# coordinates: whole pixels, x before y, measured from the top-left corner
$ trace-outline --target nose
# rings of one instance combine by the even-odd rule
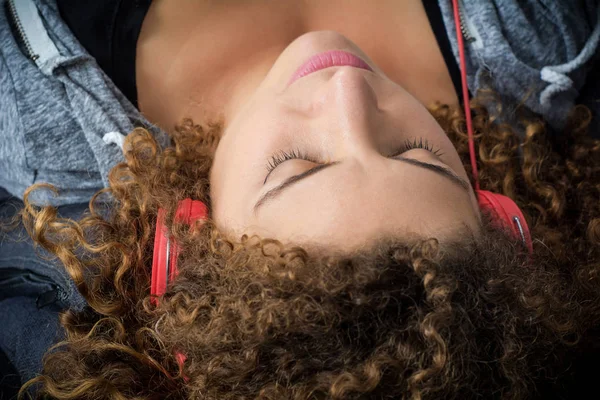
[[[331,135],[334,157],[338,159],[349,157],[363,158],[377,149],[377,132],[383,128],[382,112],[378,107],[378,100],[377,95],[369,81],[368,76],[372,72],[349,66],[336,67],[336,70],[329,80],[320,87],[315,98],[315,102],[319,103],[317,108],[321,110],[319,124]]]

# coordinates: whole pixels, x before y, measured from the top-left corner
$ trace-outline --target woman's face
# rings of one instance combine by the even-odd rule
[[[218,227],[238,237],[244,233],[279,239],[284,242],[313,243],[346,249],[358,247],[370,240],[383,235],[448,238],[461,234],[465,228],[476,234],[479,230],[480,216],[476,198],[455,148],[426,108],[400,86],[389,79],[353,42],[332,30],[306,33],[293,41],[279,56],[262,81],[258,83],[225,126],[215,157],[210,179],[213,217]],[[329,67],[304,76],[287,86],[291,76],[309,57],[330,50],[342,50],[361,57],[374,71],[346,66]],[[412,143],[429,145],[437,154],[423,148],[412,148],[398,155],[407,141]],[[283,160],[283,153],[308,159],[291,159],[280,163],[269,173],[275,159]]]

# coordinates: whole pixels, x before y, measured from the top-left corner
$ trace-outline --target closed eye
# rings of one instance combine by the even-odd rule
[[[296,159],[300,159],[304,160],[318,164],[322,164],[318,158],[314,156],[307,153],[303,152],[298,149],[294,149],[288,152],[284,151],[277,152],[270,156],[268,161],[267,168],[268,173],[266,175],[264,183],[266,183],[268,177],[275,168],[282,163],[289,160]]]
[[[333,166],[341,164],[340,160],[335,162],[324,164],[320,164],[312,168],[297,175],[292,176],[288,178],[283,182],[271,189],[261,196],[254,206],[253,211],[256,216],[260,207],[279,196],[285,189],[308,177]],[[432,171],[448,179],[463,190],[469,195],[470,184],[461,178],[454,172],[450,169],[438,165],[400,156],[397,156],[393,159]]]
[[[278,151],[270,156],[266,168],[268,172],[263,183],[265,185],[269,176],[277,166],[288,160],[297,159],[302,159],[317,164],[326,164],[317,157],[311,154],[304,152],[297,148],[289,151]],[[403,142],[400,148],[388,156],[389,158],[393,158],[407,151],[415,148],[419,148],[427,150],[439,157],[444,154],[430,146],[427,140],[421,137],[419,138],[414,138],[413,140],[407,139]]]

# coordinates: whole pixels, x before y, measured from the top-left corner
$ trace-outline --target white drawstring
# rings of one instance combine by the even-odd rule
[[[103,141],[107,144],[117,144],[122,150],[123,148],[124,138],[126,137],[119,132],[113,131],[106,133],[103,137]]]
[[[547,109],[551,107],[551,99],[557,93],[569,90],[573,87],[573,82],[567,74],[572,72],[577,68],[581,66],[594,56],[597,47],[600,40],[600,7],[597,11],[597,23],[588,40],[577,57],[565,64],[554,66],[546,66],[541,69],[541,79],[549,84],[541,93],[539,98],[541,106]]]

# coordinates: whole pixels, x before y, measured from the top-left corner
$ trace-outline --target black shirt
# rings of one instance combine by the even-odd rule
[[[137,109],[137,94],[135,68],[136,46],[143,21],[152,0],[57,0],[58,8],[61,16],[80,43],[96,60],[101,68],[121,91]]]
[[[136,108],[138,107],[135,68],[136,46],[142,24],[152,0],[57,0],[60,15],[83,47],[95,58],[102,69]],[[459,68],[455,61],[437,0],[422,0],[426,13],[447,67],[460,103],[462,103],[462,94],[460,72]]]

